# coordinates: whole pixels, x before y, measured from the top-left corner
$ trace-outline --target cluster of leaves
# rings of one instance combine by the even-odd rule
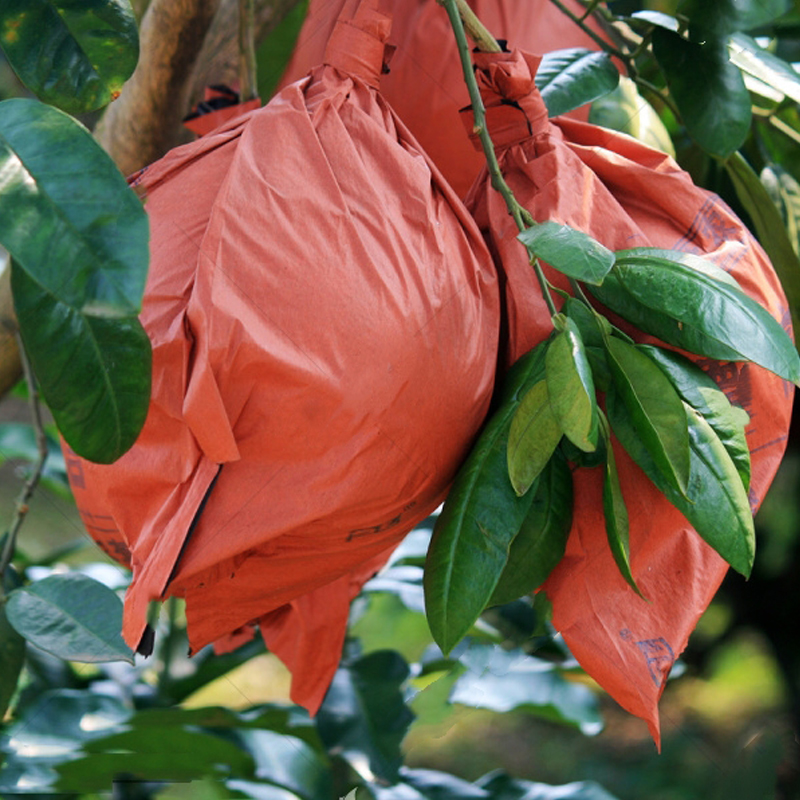
[[[0,8],[0,47],[21,80],[40,100],[16,98],[0,102],[0,170],[4,177],[0,199],[0,244],[11,253],[11,285],[20,336],[43,395],[65,440],[77,453],[103,463],[114,461],[132,445],[144,422],[149,402],[151,353],[149,341],[138,319],[149,260],[147,219],[142,206],[106,153],[96,144],[88,130],[69,114],[97,110],[116,96],[138,61],[138,28],[128,0],[89,3],[8,1]]]
[[[175,782],[202,781],[210,796],[281,800],[329,800],[357,790],[356,798],[380,800],[415,800],[474,797],[495,800],[536,797],[540,800],[613,800],[612,796],[591,781],[557,786],[514,779],[498,771],[471,783],[446,772],[403,767],[402,741],[410,727],[441,711],[437,700],[431,705],[429,687],[444,686],[446,703],[504,711],[516,708],[593,735],[603,727],[593,691],[566,678],[572,662],[548,634],[539,635],[553,650],[547,661],[519,647],[535,629],[545,630],[528,602],[505,609],[505,632],[515,631],[504,650],[495,645],[504,636],[499,627],[482,627],[449,659],[431,644],[415,664],[394,650],[366,648],[353,638],[321,708],[314,720],[296,706],[277,703],[255,704],[238,711],[218,706],[181,705],[222,677],[265,652],[259,641],[224,657],[213,656],[209,648],[188,660],[183,620],[174,613],[158,638],[162,645],[155,666],[106,663],[131,658],[118,636],[122,607],[115,590],[124,587],[127,577],[117,568],[91,564],[66,575],[56,571],[32,584],[8,612],[15,624],[22,604],[31,604],[50,614],[50,627],[28,645],[24,678],[16,692],[14,719],[0,736],[0,794],[68,793],[73,796],[96,796],[113,786],[119,797],[159,797]],[[383,612],[369,600],[392,595],[405,604],[404,614],[421,617],[421,566],[430,530],[416,530],[395,554],[388,569],[367,588],[360,621]],[[0,693],[7,697],[17,680],[0,673]],[[104,580],[108,587],[88,578],[90,573]]]
[[[662,347],[637,345],[583,299],[567,297],[560,313],[553,317],[554,334],[515,364],[507,377],[498,407],[455,480],[429,551],[426,585],[428,617],[435,639],[447,653],[461,638],[487,606],[508,601],[539,588],[563,556],[572,520],[573,499],[571,463],[588,467],[603,466],[603,501],[609,545],[622,575],[638,591],[629,563],[628,518],[616,468],[611,431],[649,478],[684,515],[706,541],[739,572],[749,575],[755,552],[753,521],[747,495],[750,471],[744,431],[749,415],[731,404],[711,378],[681,354]],[[606,307],[667,343],[705,357],[756,363],[795,383],[800,382],[800,357],[783,329],[762,307],[748,297],[728,274],[689,254],[644,248],[611,252],[577,230],[546,222],[519,235],[533,259],[540,258],[586,286]],[[598,391],[605,397],[605,413],[597,400]]]

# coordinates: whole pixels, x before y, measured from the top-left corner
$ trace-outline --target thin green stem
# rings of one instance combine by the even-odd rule
[[[590,16],[591,16],[599,4],[600,4],[601,0],[591,0],[587,5],[584,14],[580,16],[580,21],[583,22]]]
[[[21,339],[17,333],[19,350],[23,372],[29,391],[29,404],[37,446],[38,456],[33,465],[33,469],[25,482],[16,502],[14,515],[12,519],[0,558],[0,578],[4,575],[6,569],[12,561],[20,528],[29,509],[28,503],[41,477],[48,454],[47,440],[44,428],[37,386],[30,362]],[[4,596],[4,591],[0,580],[0,601]]]
[[[168,688],[171,681],[171,666],[174,655],[176,640],[178,636],[177,626],[178,608],[178,599],[175,597],[169,597],[166,603],[167,609],[167,620],[168,628],[160,649],[161,663],[158,681],[159,690],[161,694],[168,694]]]
[[[463,72],[470,98],[474,119],[474,131],[479,137],[486,160],[492,187],[502,195],[508,211],[521,232],[535,223],[529,212],[519,204],[503,176],[486,122],[485,109],[478,85],[474,75],[465,29],[458,5],[467,5],[461,0],[437,0],[446,10],[455,35]],[[543,296],[551,314],[556,314],[556,306],[550,294],[546,278],[537,260],[533,259],[531,263],[539,281]]]

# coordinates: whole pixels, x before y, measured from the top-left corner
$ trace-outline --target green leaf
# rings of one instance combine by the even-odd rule
[[[728,46],[732,63],[736,65],[739,69],[763,82],[796,102],[800,103],[800,76],[789,63],[760,47],[752,37],[742,33],[735,33],[728,39]]]
[[[535,82],[547,107],[549,116],[557,116],[591,102],[616,87],[619,79],[619,72],[607,54],[580,48],[570,48],[556,51],[545,54],[535,76]]]
[[[618,88],[592,103],[588,120],[593,124],[623,132],[656,149],[675,157],[675,152],[672,140],[666,127],[653,107],[639,93],[634,81],[626,77],[621,77]]]
[[[218,779],[232,775],[250,777],[253,773],[253,758],[236,744],[212,733],[175,726],[148,729],[146,736],[138,729],[123,731],[83,744],[84,757],[62,763],[56,768],[59,776],[55,787],[62,792],[98,792],[106,790],[121,774],[138,781],[188,781],[210,775]]]
[[[638,437],[627,409],[614,390],[606,397],[609,420],[616,436],[631,457],[674,506],[679,509],[701,537],[735,569],[747,577],[751,571],[755,549],[755,536],[752,516],[747,497],[736,467],[711,426],[687,404],[683,404],[687,414],[691,456],[691,478],[685,498],[666,481]]]
[[[653,26],[660,27],[677,32],[679,29],[679,21],[674,17],[664,13],[656,11],[645,11],[634,12],[626,21],[637,22],[646,22]]]
[[[600,302],[642,330],[687,351],[719,360],[752,361],[793,382],[800,380],[800,358],[786,332],[763,307],[743,293],[732,278],[703,260],[677,251],[650,250],[642,248],[618,252],[616,264],[602,286],[589,288]]]
[[[237,731],[237,739],[256,760],[256,778],[289,790],[305,800],[328,800],[333,796],[331,784],[331,773],[327,763],[312,749],[304,742],[294,737],[282,735],[273,731],[252,729]]]
[[[0,424],[0,465],[7,460],[17,459],[32,463],[38,459],[39,455],[38,446],[33,426],[27,423],[14,423],[10,422]],[[67,498],[71,498],[64,456],[58,441],[46,434],[48,454],[42,474],[42,483],[52,490]]]
[[[577,447],[585,452],[592,452],[596,450],[598,438],[598,417],[594,383],[590,366],[578,326],[569,317],[563,317],[564,329],[556,335],[546,353],[546,385],[550,409],[564,435]]]
[[[701,45],[658,26],[652,34],[653,52],[666,77],[670,92],[678,108],[689,135],[709,154],[726,158],[741,146],[749,133],[751,118],[750,97],[739,69],[730,63],[725,40],[710,37]]]
[[[601,416],[601,429],[606,445],[606,459],[604,467],[603,495],[603,506],[606,532],[609,546],[618,569],[626,581],[638,594],[642,596],[631,572],[629,546],[629,518],[622,492],[609,430],[605,417]]]
[[[426,613],[433,637],[444,653],[448,653],[467,632],[486,606],[505,566],[511,541],[516,536],[533,500],[533,492],[519,498],[508,477],[507,452],[510,425],[523,395],[530,386],[544,378],[546,341],[515,364],[509,372],[498,406],[457,475],[436,524],[428,551],[424,580]]]
[[[148,226],[142,206],[113,163],[82,126],[63,113],[30,100],[16,99],[0,103],[0,171],[4,176],[4,190],[0,195],[0,240],[12,255],[12,290],[22,338],[46,401],[64,438],[77,453],[93,461],[111,462],[131,447],[144,422],[149,404],[151,355],[149,341],[138,319],[148,266]],[[69,168],[58,154],[69,153]]]
[[[20,79],[39,99],[73,114],[94,110],[105,105],[117,96],[136,66],[139,54],[138,33],[135,17],[128,0],[87,0],[77,3],[72,0],[4,0],[0,10],[0,46]]]
[[[494,771],[480,778],[476,783],[488,790],[490,797],[496,800],[617,800],[613,796],[594,781],[581,781],[559,786],[550,785],[526,780],[515,779],[499,771]]]
[[[352,663],[343,665],[337,672],[316,717],[319,734],[328,749],[334,749],[363,775],[370,773],[380,780],[395,783],[403,759],[400,744],[414,716],[404,702],[402,687],[409,675],[408,666],[399,654],[393,651],[383,650],[373,652]]]
[[[4,600],[0,600],[0,664],[2,668],[0,672],[0,720],[3,719],[16,690],[18,680],[25,658],[25,640],[8,622],[5,609],[6,604]],[[15,572],[9,567],[2,579],[4,593],[9,591],[19,582]],[[5,537],[0,537],[0,553],[5,542]]]
[[[507,448],[508,475],[515,492],[522,497],[528,491],[549,460],[562,437],[562,430],[551,408],[547,384],[544,379],[537,383],[525,394],[512,420],[508,435]]]
[[[567,297],[560,311],[572,320],[577,327],[585,347],[603,347],[605,335],[610,334],[612,329],[607,319],[598,314],[585,303],[572,297]]]
[[[760,242],[768,256],[779,278],[789,304],[794,330],[800,331],[800,258],[793,247],[780,213],[771,200],[768,192],[752,168],[740,153],[734,153],[725,163],[726,170],[734,186],[737,197],[752,220]]]
[[[791,173],[776,164],[771,164],[763,168],[759,177],[761,182],[779,211],[788,237],[795,254],[800,254],[800,184]]]
[[[121,637],[122,604],[116,594],[99,582],[79,573],[68,573],[49,577],[11,592],[6,607],[9,622],[25,638],[38,647],[65,660],[88,662],[126,661],[133,664],[133,654]]]
[[[542,222],[524,230],[517,237],[525,246],[531,258],[538,258],[546,262],[555,269],[572,278],[589,283],[600,284],[614,264],[614,253],[586,234],[571,227],[553,222]]]
[[[536,485],[532,504],[522,523],[520,530],[511,544],[506,565],[487,605],[500,605],[510,602],[539,588],[563,557],[572,522],[573,504],[573,489],[572,474],[566,461],[556,453],[550,460]]]
[[[638,437],[669,485],[685,496],[690,473],[690,460],[689,437],[682,402],[672,385],[656,364],[633,346],[610,336],[607,341],[608,360],[613,378],[613,385],[626,408]]]
[[[683,0],[677,11],[689,17],[692,27],[719,36],[738,30],[750,30],[771,22],[786,13],[792,7],[792,0]]]
[[[457,681],[449,698],[450,702],[478,708],[488,708],[501,713],[520,707],[527,707],[545,718],[558,722],[576,725],[587,735],[597,734],[603,727],[596,696],[589,688],[565,679],[552,662],[532,657],[520,650],[509,650],[487,645],[473,645],[459,660],[470,668]]]
[[[707,374],[695,364],[678,353],[649,345],[641,345],[637,347],[655,362],[669,379],[683,400],[691,406],[707,421],[719,438],[734,463],[746,491],[750,481],[750,455],[744,431],[750,418],[744,409],[732,405],[725,394]]]

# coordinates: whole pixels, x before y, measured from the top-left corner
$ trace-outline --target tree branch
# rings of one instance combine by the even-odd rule
[[[129,174],[161,156],[176,143],[181,121],[187,110],[189,82],[202,45],[221,0],[152,0],[143,19],[140,32],[140,61],[132,77],[125,85],[121,97],[111,105],[96,127],[95,137],[113,158],[123,174]]]

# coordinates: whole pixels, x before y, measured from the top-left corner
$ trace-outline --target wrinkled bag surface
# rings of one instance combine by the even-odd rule
[[[133,565],[133,580],[125,598],[124,637],[134,647],[144,631],[149,601],[171,595],[185,597],[191,650],[215,641],[220,651],[246,640],[257,622],[267,644],[293,671],[292,698],[315,712],[340,659],[350,601],[409,529],[439,505],[487,410],[495,375],[499,319],[499,293],[495,270],[476,225],[377,89],[390,22],[366,0],[346,6],[321,66],[277,95],[270,103],[165,156],[137,177],[151,222],[151,264],[142,317],[154,350],[152,401],[146,425],[134,448],[110,467],[90,464],[67,452],[72,487],[87,530],[114,556]]]
[[[697,187],[671,158],[624,135],[565,117],[550,121],[533,79],[540,58],[517,51],[503,54],[474,54],[477,73],[502,171],[519,202],[539,221],[552,220],[584,231],[612,250],[646,246],[674,249],[703,256],[735,277],[746,292],[789,329],[787,306],[780,284],[765,254],[740,221],[718,197]],[[575,514],[565,556],[543,586],[553,605],[553,622],[584,669],[627,710],[647,720],[654,738],[659,741],[658,701],[670,670],[726,573],[727,565],[699,536],[622,450],[614,449],[630,520],[631,570],[647,601],[637,596],[619,574],[606,540],[602,498],[602,469],[574,471]],[[484,171],[466,199],[501,267],[505,298],[506,366],[550,335],[552,324],[524,247],[516,240],[517,230],[500,195],[492,189]],[[695,359],[750,416],[746,433],[752,461],[750,503],[756,511],[778,467],[786,444],[794,387],[756,365]],[[549,281],[569,291],[567,278],[544,265]],[[616,320],[636,340],[655,342]],[[465,113],[465,127],[472,129],[471,113]]]
[[[459,110],[469,103],[454,36],[445,10],[434,0],[380,0],[380,7],[393,17],[391,41],[398,48],[380,85],[383,94],[460,196],[464,197],[483,166],[483,158],[471,145],[459,118]],[[548,0],[470,0],[470,6],[496,38],[512,40],[517,46],[532,52],[543,52],[566,48],[579,47],[596,50],[597,44]],[[283,85],[298,79],[319,62],[344,0],[311,0],[306,18],[283,78]],[[565,5],[577,15],[585,11],[576,0],[564,0]],[[586,108],[574,112],[584,120],[588,112]]]

